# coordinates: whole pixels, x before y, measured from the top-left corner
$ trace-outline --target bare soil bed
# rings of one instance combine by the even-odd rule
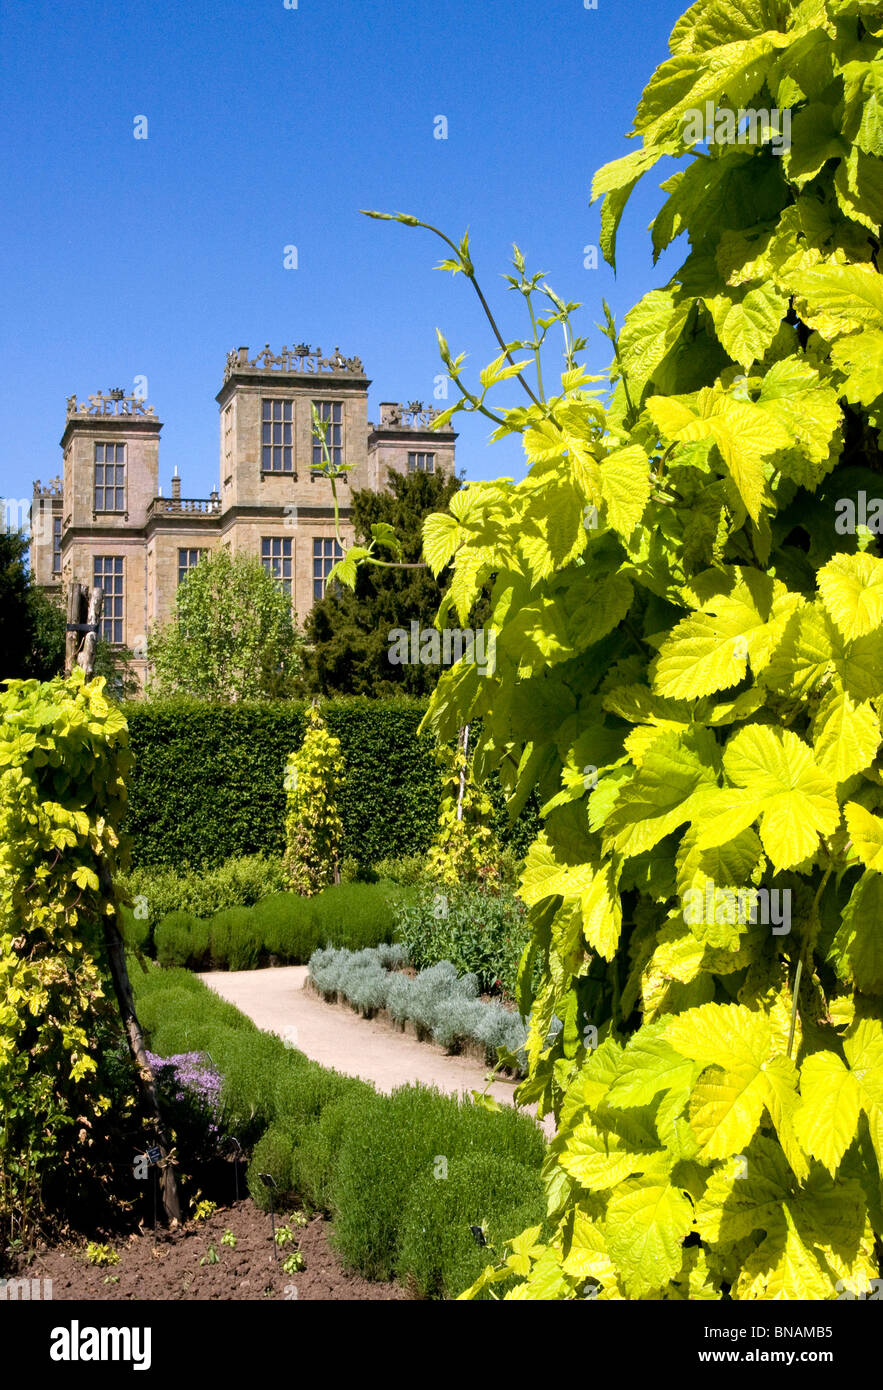
[[[119,1263],[99,1268],[87,1259],[85,1245],[38,1246],[30,1260],[20,1259],[10,1278],[52,1279],[52,1300],[100,1301],[107,1300],[263,1300],[389,1301],[406,1299],[406,1293],[399,1285],[368,1281],[358,1274],[346,1271],[328,1243],[329,1223],[318,1215],[296,1233],[298,1247],[304,1258],[304,1268],[296,1273],[284,1273],[282,1263],[295,1247],[288,1243],[274,1256],[270,1217],[247,1198],[173,1231],[148,1229],[108,1244],[119,1254]],[[236,1237],[235,1248],[221,1244],[226,1229]],[[210,1245],[217,1253],[217,1264],[207,1258]],[[277,1226],[286,1218],[277,1214]]]

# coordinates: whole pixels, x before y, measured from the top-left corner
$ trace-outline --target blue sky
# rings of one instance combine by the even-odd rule
[[[0,384],[0,495],[19,497],[60,469],[65,397],[148,379],[149,397],[164,425],[159,463],[164,490],[177,463],[185,496],[206,496],[218,478],[217,393],[228,349],[302,342],[361,356],[372,382],[369,416],[376,419],[379,400],[431,399],[437,372],[436,324],[478,370],[496,351],[469,284],[433,269],[441,248],[427,233],[359,217],[360,207],[413,212],[458,237],[468,225],[474,260],[508,337],[524,332],[519,299],[501,281],[514,239],[560,295],[583,302],[578,324],[591,336],[590,363],[598,371],[609,361],[609,346],[594,331],[605,295],[618,316],[684,258],[679,246],[654,269],[646,226],[660,198],[653,175],[637,191],[620,235],[618,274],[583,266],[583,247],[598,242],[598,206],[588,207],[593,170],[631,148],[625,137],[644,83],[667,54],[667,37],[686,0],[564,0],[399,0],[299,0],[295,10],[278,0],[141,4],[90,0],[66,8],[44,0],[4,0],[0,30],[0,112],[4,147],[1,309],[5,358]],[[518,444],[487,445],[488,421],[462,418],[458,461],[470,479],[522,473]],[[298,270],[283,268],[284,246],[297,246]],[[134,139],[134,119],[147,116],[148,139]],[[448,118],[448,139],[433,138],[438,115]]]

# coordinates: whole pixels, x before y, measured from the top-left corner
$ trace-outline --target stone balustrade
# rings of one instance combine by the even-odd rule
[[[155,515],[219,515],[221,511],[221,502],[220,497],[215,497],[196,499],[167,497],[157,497],[152,500],[148,509],[148,516]]]

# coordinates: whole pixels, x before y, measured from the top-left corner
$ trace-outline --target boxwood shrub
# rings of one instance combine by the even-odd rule
[[[327,1070],[255,1025],[186,971],[141,965],[132,957],[130,967],[137,1008],[151,1049],[161,1055],[204,1050],[222,1076],[222,1127],[252,1151],[248,1182],[254,1200],[266,1209],[269,1194],[257,1174],[271,1172],[278,1186],[277,1203],[297,1199],[330,1213],[334,1223],[334,1241],[344,1262],[369,1277],[413,1279],[427,1296],[456,1294],[491,1253],[465,1244],[469,1226],[487,1220],[490,1233],[500,1240],[517,1233],[527,1221],[538,1220],[539,1172],[545,1150],[542,1133],[533,1121],[508,1106],[495,1113],[423,1086],[408,1086],[381,1096],[368,1083]]]
[[[292,893],[273,893],[250,908],[236,907],[223,910],[205,922],[185,912],[172,912],[159,924],[155,936],[157,960],[166,966],[185,966],[195,970],[212,969],[245,970],[274,961],[279,964],[305,964],[318,947],[330,943],[359,949],[389,941],[395,933],[396,913],[411,890],[380,881],[375,884],[355,883],[336,885],[309,899]]]
[[[471,1227],[482,1227],[489,1247],[501,1248],[504,1241],[522,1229],[545,1222],[546,1204],[542,1181],[535,1167],[498,1154],[471,1153],[449,1159],[442,1168],[436,1161],[432,1172],[422,1172],[409,1188],[398,1237],[396,1268],[407,1270],[422,1297],[454,1298],[474,1281],[490,1258],[488,1250],[476,1243]],[[512,1193],[519,1194],[522,1205],[513,1209]],[[433,1240],[426,1240],[427,1231],[433,1232]]]

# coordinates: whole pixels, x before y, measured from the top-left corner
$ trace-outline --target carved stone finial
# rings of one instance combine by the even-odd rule
[[[324,357],[320,346],[313,348],[307,343],[302,342],[290,347],[283,345],[278,355],[273,354],[267,342],[262,350],[249,360],[246,349],[240,348],[238,352],[229,352],[225,359],[224,382],[229,381],[236,369],[249,368],[269,372],[322,374],[335,371],[364,376],[363,363],[359,357],[346,357],[337,346],[329,357]]]

